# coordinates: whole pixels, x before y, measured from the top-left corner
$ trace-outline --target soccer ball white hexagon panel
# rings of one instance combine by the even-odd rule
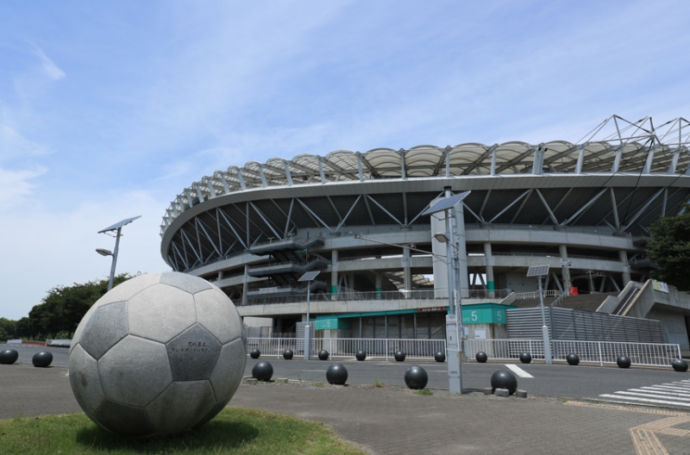
[[[178,288],[163,284],[159,284],[148,288],[139,293],[129,301],[130,317],[129,315],[130,333],[136,335],[165,343],[196,321],[196,315],[193,295]]]
[[[138,436],[175,433],[203,424],[217,414],[230,399],[238,387],[244,370],[245,356],[241,319],[229,298],[216,287],[200,278],[175,272],[136,276],[114,288],[97,301],[84,317],[77,328],[70,352],[70,384],[79,404],[88,416],[105,428],[119,433]]]
[[[234,305],[228,305],[228,298],[223,291],[215,287],[211,289],[205,290],[194,295],[197,314],[197,320],[212,332],[219,339],[221,343],[226,343],[232,340],[242,333],[243,328],[241,319]]]

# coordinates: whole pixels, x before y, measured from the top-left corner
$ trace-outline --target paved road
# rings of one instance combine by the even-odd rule
[[[652,369],[640,368],[622,369],[615,367],[604,367],[533,364],[519,364],[512,364],[534,377],[530,378],[518,378],[518,387],[525,390],[531,395],[559,398],[584,398],[601,399],[600,394],[611,394],[619,390],[647,386],[690,378],[690,374],[676,372],[671,369]],[[413,363],[422,366],[429,374],[429,389],[448,390],[447,364],[432,362],[400,362],[370,361],[358,362],[354,360],[342,361],[348,370],[348,384],[373,385],[377,380],[387,385],[404,386],[404,373]],[[304,380],[310,382],[324,382],[326,370],[332,361],[285,360],[273,357],[262,359],[269,361],[274,368],[274,377],[281,377]],[[463,364],[463,389],[478,390],[489,387],[491,374],[498,369],[506,368],[504,363],[491,363],[481,364],[473,362]],[[248,359],[245,374],[250,377],[252,366],[260,360]]]
[[[502,398],[474,393],[461,396],[450,396],[444,391],[436,391],[433,396],[421,396],[405,389],[394,387],[380,388],[357,386],[343,387],[327,385],[323,387],[287,384],[242,385],[229,406],[257,408],[323,422],[331,426],[344,438],[357,443],[377,454],[405,455],[410,454],[560,454],[688,454],[690,438],[690,414],[664,410],[569,401],[565,403],[551,398]]]
[[[644,387],[652,387],[690,379],[690,373],[678,373],[671,369],[660,369],[604,367],[532,364],[517,364],[519,368],[530,374],[533,378],[518,378],[518,386],[532,395],[559,398],[586,398],[607,401],[624,401],[625,394],[616,393]],[[372,385],[378,380],[385,385],[404,386],[404,372],[416,362],[403,362],[368,360],[361,362],[352,360],[342,360],[349,372],[348,383],[355,385]],[[289,361],[274,357],[258,359],[270,361],[274,368],[274,377],[297,379],[309,382],[325,382],[325,371],[332,361],[294,359]],[[499,368],[505,368],[505,364],[468,362],[463,365],[463,389],[478,390],[488,387],[491,374]],[[42,350],[48,350],[54,354],[53,366],[66,368],[68,364],[68,350],[64,348],[50,348],[25,345],[0,345],[0,350],[10,347],[19,351],[18,363],[30,365],[33,354]],[[429,389],[448,390],[447,364],[434,362],[417,362],[429,373]],[[677,397],[675,408],[690,409],[690,389],[684,395]],[[251,369],[257,360],[248,358],[244,376],[251,376]],[[674,404],[647,402],[661,406],[674,406]]]
[[[18,344],[0,344],[0,350],[13,349],[17,351],[19,355],[17,363],[31,365],[33,355],[42,351],[47,351],[53,354],[53,361],[51,365],[53,366],[66,368],[68,365],[68,348],[49,347]]]
[[[266,384],[242,384],[231,401],[229,406],[257,408],[322,422],[330,426],[341,436],[376,454],[481,454],[508,453],[512,455],[533,454],[653,454],[687,454],[690,440],[690,414],[662,409],[632,407],[561,400],[531,396],[526,399],[494,397],[476,393],[450,397],[445,391],[435,391],[433,396],[421,396],[401,387],[388,386],[381,388],[369,386],[316,386],[310,383],[282,384],[277,382]],[[4,393],[0,405],[0,418],[79,412],[79,408],[71,393],[66,368],[35,368],[26,364],[0,365],[0,389]]]

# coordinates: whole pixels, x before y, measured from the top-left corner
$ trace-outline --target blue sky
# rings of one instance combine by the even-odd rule
[[[325,154],[338,149],[365,151],[377,147],[408,148],[420,144],[451,145],[467,142],[578,140],[599,122],[614,113],[635,120],[651,114],[658,122],[690,114],[690,33],[687,28],[690,3],[626,1],[594,2],[539,1],[429,2],[389,1],[359,2],[109,1],[1,1],[0,5],[0,282],[4,287],[0,316],[21,318],[55,286],[106,278],[110,260],[94,253],[95,247],[113,248],[113,240],[96,231],[125,217],[143,215],[125,229],[117,271],[133,273],[166,269],[159,252],[159,226],[165,208],[185,186],[216,169],[274,157],[290,158],[300,153]]]

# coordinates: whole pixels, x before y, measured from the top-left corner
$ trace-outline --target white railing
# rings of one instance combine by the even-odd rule
[[[540,298],[540,294],[539,291],[532,291],[526,292],[515,293],[514,300],[535,300]],[[562,292],[558,290],[543,290],[542,293],[543,297],[546,298],[558,297],[562,295]]]
[[[316,356],[320,350],[325,349],[331,357],[354,357],[358,349],[366,352],[368,358],[375,358],[390,359],[397,350],[403,351],[408,359],[432,359],[437,351],[445,352],[445,339],[394,339],[372,338],[313,338],[311,349],[311,355]],[[247,338],[247,353],[257,348],[264,356],[282,356],[285,349],[291,349],[296,357],[304,357],[304,340],[300,338]]]
[[[648,366],[670,366],[673,359],[682,357],[679,344],[641,343],[598,341],[552,340],[552,357],[555,362],[566,362],[566,356],[571,353],[577,354],[583,363],[592,363],[600,365],[615,364],[618,356],[625,355],[630,358],[633,365]],[[446,352],[445,339],[400,339],[368,338],[314,338],[310,355],[316,357],[320,350],[325,349],[333,357],[354,357],[357,350],[364,350],[369,358],[379,358],[389,360],[397,350],[404,351],[408,359],[433,359],[435,353],[439,351]],[[464,355],[467,360],[473,361],[477,352],[481,351],[486,352],[490,359],[509,361],[518,359],[521,352],[529,352],[534,359],[544,359],[543,344],[541,339],[466,339],[464,343]],[[296,358],[304,357],[304,340],[300,338],[268,338],[248,337],[247,342],[247,352],[257,348],[263,356],[281,356],[286,349],[291,349]]]
[[[438,289],[431,288],[427,289],[420,289],[408,290],[402,289],[395,291],[377,291],[365,292],[345,290],[340,290],[337,294],[323,293],[312,293],[310,299],[312,302],[349,301],[384,300],[440,300],[447,301],[447,297],[436,297],[436,293],[444,293],[445,289]],[[291,303],[297,303],[306,301],[306,294],[274,297],[269,295],[264,296],[260,295],[249,295],[247,301],[247,305],[262,304]],[[508,294],[508,289],[496,289],[491,291],[487,289],[473,289],[464,289],[468,294],[468,298],[505,298]],[[538,299],[538,294],[530,293],[535,295]],[[548,293],[553,291],[544,291]]]
[[[565,362],[568,354],[573,353],[578,355],[581,362],[595,363],[600,365],[609,364],[615,364],[618,356],[625,355],[631,359],[632,364],[648,366],[670,366],[673,359],[681,357],[679,344],[643,343],[599,341],[551,340],[552,360]],[[469,359],[474,359],[475,354],[480,351],[485,351],[490,358],[502,360],[518,359],[520,352],[529,352],[534,359],[544,359],[543,341],[539,339],[470,339],[465,341],[464,348],[465,356]]]

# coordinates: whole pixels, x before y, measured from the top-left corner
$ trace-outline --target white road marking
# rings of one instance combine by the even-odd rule
[[[512,371],[518,376],[521,378],[533,378],[535,377],[518,366],[514,364],[505,364],[506,367]]]
[[[680,391],[682,390],[667,389],[663,389],[659,387],[641,387],[638,389],[627,389],[635,392],[658,393],[665,395],[677,395],[680,397],[684,397],[688,396],[688,392],[690,392],[690,390]]]
[[[610,394],[602,394],[598,396],[605,399],[612,399],[618,402],[626,402],[669,405],[677,406],[686,408],[690,407],[690,382],[686,380],[633,388],[625,390],[621,390]]]
[[[666,404],[677,406],[690,407],[690,403],[685,403],[673,401],[652,399],[637,397],[626,397],[618,395],[610,394],[601,394],[600,397],[613,399],[618,402],[624,402],[629,400],[647,403]]]
[[[652,386],[662,388],[679,390],[690,391],[690,386],[678,385],[674,384],[670,383],[672,384],[659,384]]]
[[[685,397],[677,396],[668,396],[665,394],[652,393],[643,391],[638,392],[633,389],[629,389],[629,391],[618,391],[614,393],[629,396],[638,396],[650,398],[657,398],[670,399],[690,402],[690,397],[686,396]]]

